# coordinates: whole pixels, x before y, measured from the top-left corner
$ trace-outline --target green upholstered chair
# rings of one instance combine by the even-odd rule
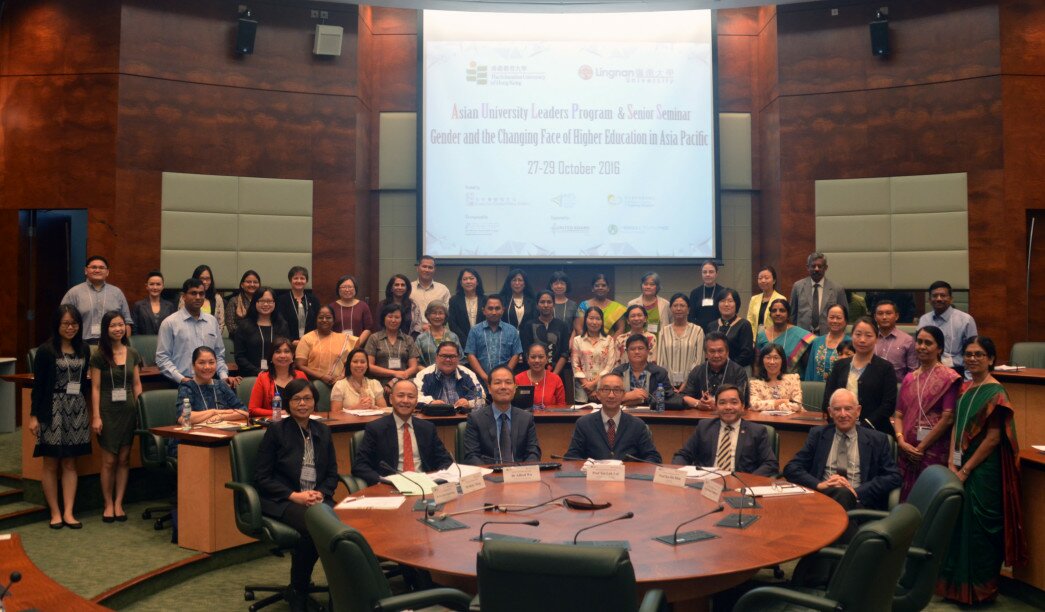
[[[464,442],[465,438],[465,432],[467,428],[467,420],[457,423],[457,426],[455,436],[455,461],[462,461],[465,456]]]
[[[737,602],[734,612],[774,610],[781,604],[791,604],[815,610],[831,611],[878,612],[891,609],[896,583],[904,564],[908,550],[921,522],[921,514],[912,504],[900,504],[881,520],[865,524],[857,532],[846,549],[826,548],[815,554],[840,560],[825,592],[809,592],[780,587],[760,587],[745,593]]]
[[[802,401],[806,410],[817,411],[822,411],[822,407],[826,384],[821,381],[801,381]]]
[[[649,612],[664,608],[664,593],[657,589],[647,592],[640,604],[633,566],[627,550],[620,548],[593,548],[567,545],[494,540],[485,542],[478,555],[477,566],[479,589],[479,610],[484,611],[511,612],[598,610],[602,612]]]
[[[455,589],[440,588],[397,595],[393,595],[386,577],[379,562],[365,538],[359,532],[342,522],[330,507],[323,504],[317,504],[306,510],[306,522],[310,535],[315,543],[330,586],[331,609],[335,612],[368,612],[376,610],[397,610],[421,608],[440,605],[456,610],[467,610],[472,598],[468,595]]]
[[[923,520],[909,550],[903,572],[897,584],[892,604],[892,611],[911,612],[924,609],[931,600],[942,560],[946,557],[953,531],[963,507],[964,488],[959,478],[944,465],[933,465],[924,470],[912,488],[907,501],[916,507],[922,515]],[[851,518],[861,521],[883,519],[889,513],[872,510],[854,510],[849,513]]]
[[[223,337],[223,341],[225,352],[224,358],[226,364],[231,364],[235,365],[235,350],[233,340],[227,337]]]
[[[779,458],[780,454],[779,447],[780,444],[779,439],[779,434],[773,426],[763,424],[767,431],[768,439],[774,454],[777,458],[779,464]]]
[[[356,460],[358,449],[362,442],[364,435],[364,430],[360,430],[352,433],[349,442],[349,456],[353,466]],[[354,493],[362,489],[367,487],[366,482],[360,478],[350,475],[342,476],[342,479],[351,492]]]
[[[252,391],[258,377],[250,376],[252,377],[243,377],[235,390],[238,397],[244,405],[249,407],[250,399]]]
[[[145,366],[156,366],[156,354],[158,335],[135,334],[129,337],[130,346],[136,350],[141,356]]]
[[[150,428],[177,425],[177,390],[173,389],[147,390],[139,397],[139,420],[140,428],[135,431],[139,441],[140,456],[143,467],[149,472],[162,474],[168,477],[177,472],[177,458],[168,456],[167,449],[167,439],[149,432]],[[143,520],[151,520],[154,514],[160,514],[153,525],[156,530],[164,529],[165,523],[172,520],[173,504],[147,507],[142,514]]]
[[[253,485],[257,455],[265,430],[253,430],[239,433],[231,439],[230,450],[232,480],[224,485],[233,491],[234,514],[236,525],[240,532],[249,537],[274,545],[271,553],[282,558],[284,550],[292,549],[300,538],[299,532],[284,522],[262,515],[260,496]],[[252,612],[284,599],[284,592],[289,588],[288,584],[276,585],[245,585],[244,590],[244,600],[254,601],[256,591],[273,594],[253,603],[249,608]],[[308,592],[326,592],[326,587],[311,587]]]
[[[34,347],[29,349],[26,356],[27,362],[27,372],[33,375],[34,371],[35,359],[38,348]]]
[[[1013,345],[1010,356],[1010,364],[1033,368],[1045,368],[1045,342],[1018,342]]]
[[[329,413],[331,409],[331,400],[330,402],[332,388],[320,380],[312,380],[319,394],[319,397],[315,409],[318,412],[325,412]]]

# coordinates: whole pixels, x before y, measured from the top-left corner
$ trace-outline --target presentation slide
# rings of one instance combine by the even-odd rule
[[[490,260],[535,259],[697,259],[717,256],[714,85],[711,14],[710,10],[605,14],[524,14],[423,11],[422,139],[422,251],[441,259]]]

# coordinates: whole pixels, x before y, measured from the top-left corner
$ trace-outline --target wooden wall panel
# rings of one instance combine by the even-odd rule
[[[5,2],[0,29],[0,75],[64,75],[94,73],[113,73],[118,66],[120,37],[119,2],[115,0],[100,0],[89,2],[71,2],[67,0],[16,0]]]
[[[1006,74],[1023,75],[1045,75],[1045,64],[1042,60],[1045,55],[1045,7],[1037,0],[1003,0],[999,2],[1001,41],[1001,67]]]
[[[719,70],[718,87],[718,112],[752,113],[753,109],[753,94],[756,80],[755,65],[757,58],[757,37],[752,35],[724,35],[720,33],[717,38],[718,46],[718,66]]]

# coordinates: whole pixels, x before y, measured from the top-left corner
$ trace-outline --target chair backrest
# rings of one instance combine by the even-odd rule
[[[818,411],[822,411],[823,400],[826,386],[824,382],[820,381],[801,381],[802,401],[806,410]]]
[[[130,346],[136,350],[141,356],[145,366],[156,366],[156,352],[158,339],[158,335],[135,334],[129,337]]]
[[[223,342],[225,350],[225,354],[224,356],[226,364],[235,364],[235,351],[234,344],[233,340],[227,337],[223,337]]]
[[[927,468],[920,474],[906,501],[918,508],[923,519],[911,545],[923,549],[929,553],[927,557],[919,555],[908,558],[898,584],[893,603],[893,611],[909,611],[922,610],[931,601],[942,560],[946,557],[952,538],[952,534],[963,507],[964,488],[959,478],[944,465],[934,465]]]
[[[587,610],[612,611],[633,611],[638,609],[638,595],[633,567],[627,550],[620,548],[592,548],[567,545],[494,540],[485,542],[478,555],[477,566],[481,610],[542,612]]]
[[[365,430],[359,430],[352,433],[349,442],[350,459],[353,465],[356,463],[356,460],[358,449],[361,445],[365,434]]]
[[[316,412],[330,412],[331,408],[330,400],[331,396],[332,388],[322,381],[320,380],[314,380],[313,382],[318,392],[319,396],[315,408]]]
[[[239,399],[245,406],[249,406],[251,394],[255,383],[258,377],[250,376],[252,377],[243,377],[235,390]]]
[[[467,420],[457,423],[455,435],[455,461],[463,461],[465,454],[464,446],[465,432],[467,428]]]
[[[1045,342],[1018,342],[1013,345],[1010,356],[1010,363],[1031,368],[1045,368]]]
[[[764,425],[767,431],[767,436],[775,457],[779,460],[779,434],[773,426],[768,425]]]
[[[140,444],[140,453],[143,466],[149,469],[166,469],[167,464],[167,439],[148,432],[149,428],[173,425],[177,424],[177,389],[160,389],[143,392],[139,398],[139,419],[142,432],[139,436]]]
[[[26,358],[27,358],[27,372],[33,375],[34,371],[35,359],[37,353],[38,347],[33,347],[28,350]]]
[[[252,430],[238,433],[230,440],[230,452],[232,481],[253,486],[254,480],[256,461],[261,442],[266,430]],[[237,526],[242,533],[259,539],[263,537],[254,523],[251,517],[253,510],[251,502],[243,492],[233,490],[234,514]]]
[[[334,611],[371,612],[376,601],[392,595],[388,582],[374,553],[362,534],[342,522],[327,504],[316,504],[309,508],[305,515],[306,525],[315,544],[328,582]]]
[[[848,545],[828,586],[826,597],[839,602],[839,609],[858,611],[878,611],[891,609],[896,584],[909,548],[921,521],[921,513],[911,504],[904,503],[897,506],[882,520],[866,523],[859,529]]]

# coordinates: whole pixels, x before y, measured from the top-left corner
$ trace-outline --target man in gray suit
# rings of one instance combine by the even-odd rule
[[[715,400],[718,419],[701,419],[693,434],[683,447],[677,451],[672,460],[672,464],[703,466],[773,477],[778,471],[778,462],[770,443],[766,426],[741,419],[741,414],[746,408],[741,392],[735,385],[725,384],[717,389]]]
[[[791,309],[790,320],[794,325],[818,335],[826,333],[827,309],[836,304],[841,305],[848,313],[848,303],[843,286],[824,278],[829,265],[825,255],[814,251],[807,257],[807,268],[809,276],[794,283],[789,301]]]
[[[536,430],[532,413],[513,406],[511,402],[516,390],[513,373],[508,367],[500,366],[493,369],[489,375],[490,396],[493,404],[478,409],[469,414],[464,435],[464,463],[474,465],[497,463],[536,462],[541,460],[541,450],[538,444]]]

